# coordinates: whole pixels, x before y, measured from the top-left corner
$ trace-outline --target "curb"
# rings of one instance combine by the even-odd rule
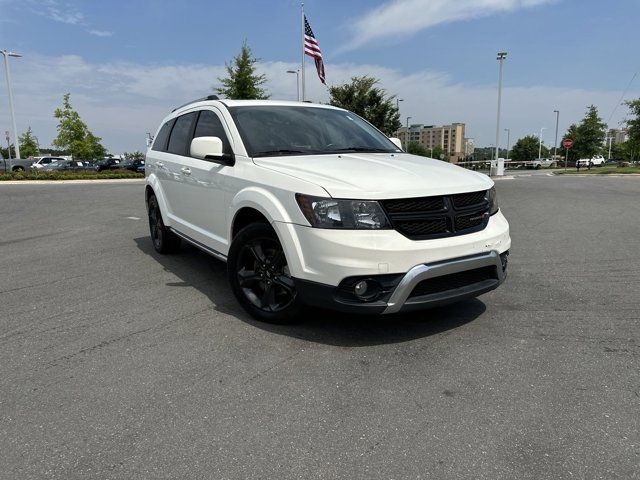
[[[93,179],[65,180],[14,180],[0,181],[0,185],[52,185],[61,184],[65,185],[76,184],[110,184],[125,183],[123,184],[131,183],[136,184],[141,183],[145,183],[145,178],[133,178],[131,179]]]

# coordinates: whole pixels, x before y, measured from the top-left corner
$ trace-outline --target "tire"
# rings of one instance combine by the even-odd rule
[[[239,302],[246,311],[255,318],[268,323],[283,324],[295,323],[300,317],[302,304],[295,288],[280,241],[272,227],[265,223],[252,223],[240,231],[233,240],[229,252],[227,264],[228,278],[233,292]]]
[[[22,166],[18,166],[13,169],[14,172],[22,172],[26,170],[22,167]]]
[[[157,199],[155,195],[150,195],[148,202],[148,215],[151,241],[155,249],[158,253],[164,254],[173,253],[179,250],[181,242],[181,239],[167,228],[163,223],[162,216]]]

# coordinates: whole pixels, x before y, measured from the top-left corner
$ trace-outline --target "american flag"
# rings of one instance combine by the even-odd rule
[[[304,45],[304,50],[305,54],[314,58],[315,63],[318,76],[322,83],[325,84],[325,71],[321,51],[305,14],[304,19],[305,26]]]

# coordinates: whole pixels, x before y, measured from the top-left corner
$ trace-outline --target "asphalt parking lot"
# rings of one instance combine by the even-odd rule
[[[358,318],[318,311],[297,326],[271,326],[252,321],[237,305],[226,282],[223,264],[188,246],[175,256],[156,256],[148,239],[142,184],[0,185],[0,479],[52,478],[377,479],[443,479],[640,478],[640,178],[533,176],[496,181],[502,208],[511,224],[513,241],[507,282],[499,290],[454,306],[405,316]]]

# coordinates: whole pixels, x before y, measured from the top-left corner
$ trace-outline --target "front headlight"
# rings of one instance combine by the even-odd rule
[[[493,215],[498,212],[499,208],[499,207],[496,190],[494,185],[488,192],[488,194],[487,198],[489,202],[489,215]]]
[[[333,229],[390,229],[391,225],[380,205],[377,201],[339,199],[325,198],[296,194],[296,199],[305,217],[313,227]]]

